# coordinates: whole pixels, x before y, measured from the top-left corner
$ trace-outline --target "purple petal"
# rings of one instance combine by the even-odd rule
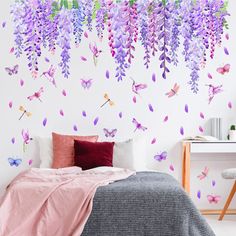
[[[227,33],[226,32],[225,37],[228,41],[229,39],[229,34]]]
[[[163,122],[167,122],[168,120],[168,116],[165,116],[164,120],[163,121]]]
[[[185,112],[188,113],[189,111],[187,103],[185,106]]]
[[[6,24],[6,22],[3,22],[2,24],[2,28],[5,28]]]
[[[184,128],[182,127],[180,127],[180,134],[183,135],[184,135]]]
[[[83,37],[88,38],[88,34],[85,30],[84,35],[85,36]]]
[[[151,104],[148,105],[150,111],[153,112],[154,110]]]
[[[14,136],[11,140],[12,144],[16,143],[15,142],[15,140]]]
[[[20,83],[21,88],[24,84],[24,82],[21,78]]]
[[[200,116],[203,120],[205,118],[204,114],[201,112],[200,111]]]
[[[119,118],[122,118],[123,115],[122,112],[119,112]]]
[[[82,116],[85,117],[87,116],[86,111],[82,111]]]
[[[156,82],[156,76],[154,72],[152,75],[152,81],[155,82]]]
[[[9,108],[12,108],[13,102],[11,100],[8,105],[9,105]]]
[[[61,116],[64,116],[64,113],[62,109],[59,111],[59,112]]]
[[[201,126],[199,126],[199,131],[203,133],[204,131],[203,127]]]
[[[156,142],[156,138],[153,138],[151,142],[151,144],[155,144]]]
[[[201,192],[200,189],[197,193],[197,196],[199,200],[201,197]]]
[[[213,79],[213,76],[209,73],[208,72],[208,77],[209,79]]]
[[[78,129],[76,125],[74,125],[73,128],[74,131],[78,131]]]
[[[224,46],[224,51],[226,55],[229,55],[229,52],[227,48],[225,47]]]
[[[136,97],[135,95],[133,98],[133,102],[136,103],[137,102]]]
[[[174,166],[171,164],[169,167],[170,170],[173,171],[174,171]]]
[[[216,185],[216,181],[214,180],[212,180],[212,186],[214,187]]]
[[[62,95],[65,96],[67,96],[67,94],[65,90],[63,88],[62,93]]]
[[[45,61],[48,62],[50,62],[50,60],[46,57],[45,56]]]
[[[232,102],[228,102],[228,108],[231,109],[232,109]]]
[[[47,123],[47,118],[44,118],[43,123],[44,128],[45,127]]]
[[[110,77],[109,71],[107,69],[106,74],[106,78],[109,79]]]
[[[98,122],[99,118],[100,117],[97,117],[95,118],[93,124],[94,122],[94,126],[96,126]]]
[[[28,162],[29,165],[31,165],[33,161],[31,158]]]
[[[81,60],[84,61],[88,61],[86,60],[88,59],[83,56],[81,56]]]

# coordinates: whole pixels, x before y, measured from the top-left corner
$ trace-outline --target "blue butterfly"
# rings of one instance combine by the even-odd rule
[[[14,166],[14,164],[17,168],[22,162],[22,159],[18,159],[8,158],[8,163],[9,161],[10,166]]]

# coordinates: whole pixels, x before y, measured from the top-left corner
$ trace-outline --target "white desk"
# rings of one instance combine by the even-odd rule
[[[182,174],[182,185],[186,192],[190,194],[190,169],[191,153],[236,153],[236,142],[228,141],[227,140],[223,141],[216,141],[212,142],[206,141],[194,141],[190,140],[192,141],[183,141],[182,146],[183,147],[182,152],[183,157]],[[209,211],[204,213],[209,214]]]

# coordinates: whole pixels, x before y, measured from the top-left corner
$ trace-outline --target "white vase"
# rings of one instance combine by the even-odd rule
[[[236,130],[230,130],[229,133],[229,140],[232,141],[236,141]]]

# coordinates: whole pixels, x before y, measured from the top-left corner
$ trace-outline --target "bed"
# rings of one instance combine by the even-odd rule
[[[85,226],[82,236],[89,236],[93,235],[100,236],[162,236],[211,236],[215,235],[178,182],[171,176],[167,174],[156,172],[138,172],[137,174],[121,181],[118,181],[106,186],[101,187],[97,189],[93,203],[93,208],[90,216]]]
[[[118,174],[112,166],[108,172],[103,170],[104,176],[101,178],[99,170],[93,170],[83,171],[77,167],[82,176],[80,182],[73,182],[74,175],[62,175],[59,170],[51,170],[48,172],[58,172],[64,182],[60,182],[52,175],[46,174],[47,178],[42,179],[42,170],[39,169],[26,171],[16,178],[9,188],[5,197],[4,204],[0,204],[0,235],[9,236],[21,235],[28,236],[49,236],[53,235],[58,236],[63,236],[67,235],[78,236],[148,236],[214,236],[213,232],[180,185],[174,178],[167,174],[148,171],[135,173],[125,169],[123,175],[113,178],[104,175],[112,173]],[[79,196],[82,191],[84,196],[83,188],[81,191],[81,183],[87,180],[87,176],[83,174],[88,172],[96,181],[99,177],[102,184],[95,190],[93,197],[90,193],[90,198],[85,197],[85,205],[80,200]],[[116,181],[104,186],[103,181],[108,179]],[[86,212],[85,217],[81,219],[80,212],[82,208]],[[61,225],[56,229],[55,225]],[[87,208],[92,209],[87,212]],[[48,188],[51,183],[52,187]],[[39,194],[43,194],[41,198]],[[14,218],[18,213],[18,217]],[[70,221],[74,221],[73,225]]]

